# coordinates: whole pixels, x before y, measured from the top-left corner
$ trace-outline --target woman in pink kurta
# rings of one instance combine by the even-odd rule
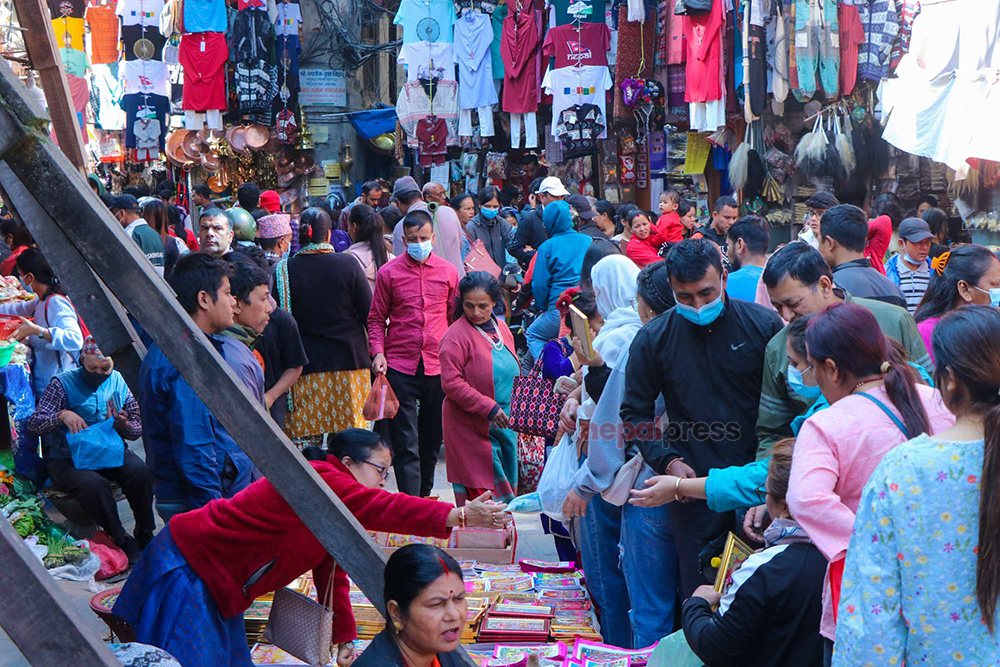
[[[857,304],[838,304],[821,311],[808,326],[806,337],[809,364],[831,407],[818,412],[805,421],[797,437],[787,499],[792,514],[831,564],[829,575],[835,595],[839,595],[839,583],[861,493],[874,469],[889,450],[922,433],[934,434],[954,424],[954,417],[945,407],[937,390],[916,383],[916,374],[906,362],[897,358],[890,362],[890,345],[871,312]],[[824,587],[824,608],[820,634],[832,641],[835,635],[834,608],[830,585]]]
[[[500,286],[496,278],[485,272],[471,272],[460,282],[454,322],[441,339],[439,351],[442,388],[445,394],[442,412],[448,481],[453,484],[458,507],[490,490],[495,499],[506,502],[513,498],[517,483],[517,435],[507,427],[514,376],[521,374],[512,335],[505,323],[493,315],[496,303],[502,303]]]

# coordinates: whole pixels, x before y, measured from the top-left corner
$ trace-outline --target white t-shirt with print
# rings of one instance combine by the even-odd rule
[[[412,82],[422,78],[427,79],[456,80],[453,44],[442,42],[414,42],[402,45],[398,58],[398,63],[407,66],[407,82]]]
[[[278,2],[276,7],[277,13],[277,17],[275,21],[275,34],[278,36],[285,36],[298,35],[298,29],[302,19],[300,5],[296,3],[288,2]]]
[[[543,80],[542,87],[545,92],[553,96],[552,117],[558,119],[563,110],[575,104],[593,104],[599,108],[603,117],[606,118],[606,92],[614,85],[608,66],[597,66],[566,67],[548,70]],[[607,138],[606,126],[599,138]],[[551,131],[555,131],[557,124],[554,123]]]
[[[117,15],[121,17],[123,26],[141,25],[159,28],[160,16],[164,6],[164,0],[119,0],[115,10]]]

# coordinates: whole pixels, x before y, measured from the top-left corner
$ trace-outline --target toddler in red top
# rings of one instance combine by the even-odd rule
[[[677,211],[681,198],[679,192],[671,189],[660,194],[659,203],[660,216],[657,222],[656,227],[660,235],[664,238],[664,242],[673,243],[682,241],[684,229]]]
[[[632,235],[626,247],[625,255],[633,260],[639,268],[663,259],[658,253],[659,248],[666,242],[664,237],[650,221],[646,213],[636,209],[629,213],[628,222]]]

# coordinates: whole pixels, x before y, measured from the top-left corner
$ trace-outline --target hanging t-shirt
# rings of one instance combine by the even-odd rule
[[[75,49],[81,51],[85,50],[84,43],[84,20],[76,18],[61,18],[52,20],[53,30],[55,37],[56,46]]]
[[[504,77],[504,63],[501,53],[501,42],[502,38],[503,22],[507,15],[508,9],[506,3],[497,7],[491,15],[491,19],[494,36],[491,46],[491,53],[492,71],[494,80],[502,80]]]
[[[164,4],[163,0],[119,0],[115,11],[117,15],[121,17],[123,26],[142,25],[158,29],[160,16],[162,12]]]
[[[83,114],[90,100],[90,94],[87,79],[69,74],[66,74],[67,79],[74,110],[79,114]]]
[[[65,71],[69,74],[79,77],[84,77],[89,67],[86,52],[68,48],[60,48],[59,50]]]
[[[591,8],[591,12],[581,14],[582,21],[586,22],[601,23],[605,22],[605,0],[549,0],[546,4],[550,11],[549,18],[549,26],[559,26],[572,23],[575,18],[568,11],[571,6],[581,2]]]
[[[163,148],[163,140],[167,127],[166,119],[169,108],[169,100],[165,97],[157,95],[125,94],[121,100],[126,113],[125,134],[125,147],[136,148],[136,121],[143,120],[149,121],[154,119],[158,121],[160,130],[159,141],[159,149]],[[149,128],[148,121],[140,130],[140,134],[144,134]]]
[[[61,17],[70,17],[83,19],[86,9],[86,0],[48,0],[48,5],[53,19]]]
[[[606,122],[601,109],[591,104],[575,104],[563,110],[559,116],[552,132],[554,136],[561,140],[563,151],[563,159],[569,159],[597,153],[599,147],[598,140],[606,128]]]
[[[456,17],[455,6],[453,0],[402,0],[393,22],[394,24],[403,26],[403,45],[415,42],[453,42],[453,27]]]
[[[539,33],[539,13],[535,11],[533,0],[516,0],[515,4],[508,8],[508,14],[504,21],[501,43],[501,53],[505,63],[502,110],[511,113],[526,113],[538,111],[538,59],[540,42]]]
[[[498,98],[492,75],[492,64],[490,50],[493,40],[492,22],[487,14],[467,12],[454,24],[454,50],[459,67],[460,109],[472,109],[498,103]]]
[[[185,34],[181,40],[179,58],[185,73],[185,82],[183,94],[183,110],[188,111],[202,111],[214,109],[226,109],[227,104],[225,83],[226,77],[225,65],[228,58],[228,50],[224,34],[217,32],[205,32],[194,34]]]
[[[490,15],[497,9],[498,3],[494,0],[455,0],[457,16],[460,17],[468,12],[482,12]]]
[[[123,84],[118,80],[117,71],[117,64],[97,64],[92,67],[92,83],[98,97],[99,103],[98,111],[96,120],[101,129],[109,131],[119,131],[125,128],[126,117],[124,109],[121,107],[123,94]]]
[[[183,9],[184,28],[186,33],[195,33],[212,32],[225,33],[228,26],[225,0],[184,0]]]
[[[96,64],[115,63],[119,58],[118,48],[119,40],[119,20],[115,13],[115,7],[108,4],[87,7],[85,18],[86,22],[90,29],[91,39],[91,63]]]
[[[138,60],[152,60],[157,61],[162,60],[163,49],[166,44],[166,40],[157,29],[140,25],[125,26],[121,29],[122,39],[124,43],[124,57],[125,61]]]
[[[444,42],[420,42],[402,45],[398,58],[398,63],[406,66],[407,81],[412,82],[422,78],[428,80],[436,79],[447,80],[456,80],[456,73],[453,44]]]
[[[124,82],[124,95],[139,93],[169,97],[168,72],[167,66],[164,62],[154,60],[148,61],[135,60],[120,62],[119,78]]]
[[[298,35],[298,29],[302,19],[300,7],[298,4],[287,2],[279,2],[277,5],[277,18],[275,22],[275,34],[279,36],[286,35]]]
[[[606,92],[614,85],[608,66],[583,66],[581,67],[567,67],[548,70],[542,83],[544,91],[553,96],[552,117],[558,119],[562,111],[573,105],[592,104],[600,110],[602,117],[606,118]],[[600,134],[600,138],[606,138],[606,126]],[[556,125],[552,129],[555,133]]]
[[[579,32],[574,24],[564,25],[548,29],[543,45],[543,57],[555,57],[555,68],[559,68],[579,65],[608,66],[607,54],[610,48],[610,31],[605,23],[582,23]]]

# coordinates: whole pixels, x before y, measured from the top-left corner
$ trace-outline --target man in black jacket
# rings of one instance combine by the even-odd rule
[[[542,208],[538,199],[537,191],[541,186],[543,179],[537,178],[531,183],[528,198],[529,205],[522,210],[521,219],[517,227],[512,244],[508,249],[526,271],[537,248],[548,238],[541,217]]]
[[[782,320],[774,312],[756,304],[730,299],[725,295],[726,277],[718,246],[705,239],[688,239],[677,244],[666,257],[668,278],[655,279],[657,290],[667,295],[672,289],[677,305],[642,328],[633,341],[626,373],[625,393],[620,413],[627,441],[638,446],[647,464],[659,475],[668,474],[686,478],[706,476],[709,469],[740,465],[753,461],[758,443],[755,432],[766,347],[770,339],[782,329]],[[683,600],[707,580],[699,573],[698,554],[707,539],[715,536],[725,523],[731,524],[736,516],[716,514],[701,501],[670,504],[680,568],[680,592]],[[662,393],[670,418],[663,433],[655,433],[655,401]]]
[[[567,201],[578,216],[577,231],[596,239],[610,240],[610,237],[605,234],[598,225],[595,220],[595,213],[589,201],[584,195],[578,194],[574,194],[567,198]]]

